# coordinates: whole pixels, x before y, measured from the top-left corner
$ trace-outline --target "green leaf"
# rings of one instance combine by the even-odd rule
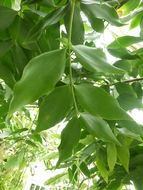
[[[121,108],[116,100],[116,99],[109,94],[101,88],[92,86],[93,85],[87,84],[83,84],[75,86],[75,90],[77,97],[78,100],[83,109],[91,113],[92,114],[98,115],[105,119],[110,120],[132,120],[128,114]]]
[[[27,36],[23,44],[25,45],[23,46],[27,45],[26,46],[31,43],[39,37],[45,28],[55,24],[59,22],[64,15],[65,13],[65,7],[66,6],[62,7],[58,9],[57,9],[49,14],[43,18],[39,19],[39,21],[32,27]]]
[[[110,171],[113,171],[115,165],[117,160],[117,152],[115,144],[111,143],[108,143],[107,146],[107,160]]]
[[[128,36],[123,36],[118,38],[106,47],[108,48],[106,49],[114,49],[123,48],[133,45],[131,44],[135,44],[138,43],[142,41],[140,37]]]
[[[142,11],[141,13],[136,16],[131,20],[130,29],[131,30],[135,28],[140,25],[140,22],[143,15]]]
[[[80,137],[80,124],[79,119],[78,119],[75,117],[73,117],[69,122],[62,132],[61,135],[61,141],[60,145],[58,149],[59,149],[59,159],[57,165],[58,165],[72,155],[72,151],[75,146],[78,142]]]
[[[71,108],[72,104],[72,98],[71,89],[70,87],[66,85],[67,86],[63,86],[55,88],[49,95],[45,98],[40,106],[38,121],[38,125],[36,131],[40,131],[48,129],[52,127],[58,123],[65,118],[66,115],[70,108]]]
[[[54,86],[60,79],[64,71],[65,65],[65,50],[63,49],[59,49],[61,50],[57,50],[46,53],[44,53],[34,58],[27,64],[25,68],[21,79],[16,84],[14,88],[14,96],[11,102],[10,108],[9,110],[9,114],[11,114],[17,110],[19,108],[25,105],[34,101],[42,95],[50,91]]]
[[[140,0],[128,0],[123,6],[122,5],[120,9],[118,9],[118,11],[122,11],[122,15],[126,15],[130,13],[132,11],[140,4]]]
[[[109,142],[113,142],[117,144],[119,144],[118,140],[117,140],[109,126],[107,122],[106,122],[101,118],[100,117],[91,115],[87,113],[81,113],[81,115],[80,119],[83,127],[85,127],[90,133],[98,138],[103,140],[104,141]]]
[[[2,63],[1,61],[0,64],[0,78],[4,80],[7,85],[11,88],[13,88],[13,87],[15,83],[15,79],[11,71],[7,65]]]
[[[72,26],[72,30],[71,41],[73,45],[82,44],[83,44],[84,40],[84,27],[83,22],[81,17],[80,12],[79,4],[77,2],[74,10],[74,12]],[[69,30],[70,16],[71,9],[71,5],[67,13],[64,18],[66,29],[68,34]]]
[[[20,78],[23,72],[24,68],[28,62],[27,56],[26,55],[23,49],[22,50],[22,46],[21,48],[17,43],[16,46],[15,45],[13,54],[14,58],[14,62],[16,66],[16,67],[17,72],[19,76]]]
[[[67,178],[67,172],[63,172],[63,173],[58,174],[53,177],[50,178],[44,182],[45,185],[56,184],[57,183],[65,177]]]
[[[118,26],[122,26],[122,23],[121,23],[117,14],[114,8],[110,6],[107,4],[99,4],[95,3],[91,4],[83,4],[82,2],[81,7],[82,11],[89,15],[89,14],[92,15],[92,21],[94,17],[95,18],[104,19],[112,25]]]
[[[141,137],[138,135],[132,132],[126,128],[118,128],[118,131],[122,134],[128,137],[135,139],[139,141],[142,141]]]
[[[94,14],[93,15],[92,11],[87,11],[89,10],[84,8],[82,9],[85,15],[87,16],[90,23],[93,29],[97,32],[98,32],[102,33],[104,30],[104,21],[102,19],[96,18]]]
[[[138,55],[137,55],[133,52],[130,51],[125,48],[119,47],[121,48],[115,49],[107,48],[109,49],[107,49],[110,54],[115,57],[123,59],[126,59],[131,60],[129,59],[133,60],[131,59],[137,59],[138,57]]]
[[[134,121],[119,121],[119,125],[121,128],[125,128],[133,133],[137,135],[139,135],[143,137],[143,126],[138,124]]]
[[[96,152],[96,161],[97,167],[101,175],[105,181],[107,184],[108,182],[108,172],[106,166],[106,156],[105,152],[101,149],[98,148]]]
[[[82,65],[88,70],[92,72],[96,71],[98,72],[102,72],[106,74],[108,73],[111,74],[124,74],[124,71],[109,64],[108,63],[105,56],[104,51],[103,53],[102,49],[89,47],[84,45],[75,45],[77,46],[72,46],[73,51],[75,52],[77,57]]]
[[[1,41],[0,39],[0,57],[4,56],[11,48],[12,46],[12,41],[10,40],[5,40]]]
[[[128,145],[124,137],[123,136],[119,136],[118,140],[119,140],[122,145],[121,146],[117,146],[117,154],[120,161],[123,166],[128,173],[129,169],[129,164],[130,154]]]
[[[143,40],[143,17],[141,18],[140,27],[140,36]]]
[[[84,162],[83,161],[80,165],[80,168],[84,175],[88,177],[89,179],[90,176],[90,172],[88,168],[86,163]]]
[[[11,25],[15,18],[17,14],[17,12],[13,10],[6,7],[0,6],[0,31],[2,31],[6,29]]]

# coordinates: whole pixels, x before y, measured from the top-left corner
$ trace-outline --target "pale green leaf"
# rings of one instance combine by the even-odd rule
[[[107,146],[107,160],[110,171],[112,171],[113,170],[117,160],[117,152],[115,144],[111,143],[108,143]]]

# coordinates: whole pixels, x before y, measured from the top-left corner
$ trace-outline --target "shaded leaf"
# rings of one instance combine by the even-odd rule
[[[58,123],[65,118],[66,115],[70,108],[71,108],[72,104],[72,99],[71,88],[68,86],[62,86],[56,88],[45,98],[40,106],[38,121],[38,125],[36,131],[40,131],[48,129],[51,127],[52,127]]]
[[[11,25],[15,18],[17,14],[17,12],[12,9],[6,8],[8,7],[0,6],[0,31],[2,31],[6,29]]]
[[[75,117],[73,117],[69,122],[62,132],[61,135],[61,141],[60,145],[58,149],[59,149],[59,159],[57,165],[58,165],[72,155],[72,151],[75,146],[78,142],[80,137],[80,126],[79,119],[78,119]]]

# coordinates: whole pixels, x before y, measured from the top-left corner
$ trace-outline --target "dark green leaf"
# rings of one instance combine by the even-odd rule
[[[73,45],[82,44],[83,44],[84,40],[84,28],[82,19],[80,13],[80,9],[78,4],[76,4],[74,11],[72,26],[72,32],[71,41]],[[70,15],[71,9],[71,5],[67,13],[64,18],[65,24],[67,31],[68,33],[69,31]]]
[[[48,129],[52,127],[58,123],[65,118],[66,115],[70,108],[71,108],[72,104],[72,99],[71,88],[68,86],[61,86],[63,87],[58,87],[49,95],[45,98],[40,106],[40,108],[38,120],[38,125],[36,131],[40,131]]]
[[[97,167],[101,175],[106,182],[107,184],[108,182],[108,174],[109,174],[106,167],[106,156],[105,152],[101,149],[98,148],[96,152],[96,161]]]
[[[13,10],[6,7],[0,6],[0,31],[7,29],[12,23],[14,20],[17,14],[17,12]]]
[[[0,78],[4,80],[7,85],[11,88],[13,88],[14,84],[15,84],[15,80],[13,75],[11,71],[6,65],[1,62],[0,63]]]
[[[65,50],[61,49],[62,50],[57,50],[46,53],[44,53],[34,58],[29,62],[25,68],[21,79],[16,84],[14,90],[14,96],[11,103],[9,113],[11,114],[19,108],[25,105],[34,101],[42,95],[51,90],[61,77],[64,71],[65,65]]]
[[[75,146],[78,142],[80,137],[80,124],[79,119],[78,119],[75,117],[73,117],[69,122],[62,132],[61,137],[61,143],[58,149],[59,149],[59,160],[57,165],[64,161],[65,160],[72,155],[72,151]]]
[[[84,175],[88,177],[90,177],[90,172],[88,168],[86,163],[84,162],[83,161],[80,165],[80,168]]]
[[[75,86],[75,89],[78,100],[83,109],[91,113],[91,114],[100,115],[102,118],[110,120],[131,120],[131,118],[126,113],[119,105],[117,101],[114,98],[101,88],[92,86],[93,85],[86,84],[83,84]]]
[[[0,41],[0,57],[4,56],[11,48],[12,46],[12,41],[10,40],[6,40],[4,41]]]

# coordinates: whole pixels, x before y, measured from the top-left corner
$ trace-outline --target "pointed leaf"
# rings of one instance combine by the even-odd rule
[[[78,142],[80,137],[80,126],[79,119],[78,119],[75,117],[73,117],[69,122],[62,132],[61,137],[61,141],[60,145],[58,149],[59,149],[59,160],[57,165],[58,165],[72,155],[72,151],[75,146]]]
[[[10,40],[0,40],[0,57],[4,56],[10,49],[12,46],[12,41]]]
[[[66,85],[67,86],[63,86],[55,88],[53,92],[51,93],[45,98],[40,106],[38,121],[38,125],[36,131],[40,131],[48,129],[52,127],[58,123],[62,120],[63,120],[70,108],[71,108],[72,104],[72,98],[71,89],[70,87]]]
[[[83,44],[84,40],[84,28],[82,18],[81,18],[79,5],[76,2],[76,5],[74,11],[72,26],[72,31],[71,40],[72,44],[76,45],[77,44]],[[71,7],[70,7],[67,13],[64,18],[65,24],[67,31],[68,33],[69,31],[69,27],[70,17]]]
[[[83,4],[82,2],[81,7],[82,11],[85,12],[85,15],[88,11],[91,16],[92,14],[92,17],[103,19],[110,23],[112,25],[118,26],[122,26],[122,23],[121,23],[117,14],[117,13],[114,8],[109,5],[105,4],[99,4],[95,3],[91,4]]]
[[[114,49],[123,48],[133,45],[131,44],[135,44],[138,43],[142,41],[140,37],[130,36],[123,36],[121,37],[120,37],[116,39],[115,38],[115,42],[114,40],[111,44],[109,44],[107,48],[110,49]]]
[[[106,157],[105,152],[101,149],[98,148],[96,152],[96,161],[97,167],[101,175],[106,182],[107,184],[108,182],[108,172],[106,166]]]
[[[119,136],[118,140],[119,140],[122,145],[123,146],[117,146],[117,154],[120,161],[123,166],[128,173],[129,168],[127,167],[129,167],[129,163],[130,155],[129,148],[126,141],[123,136]]]
[[[87,113],[81,113],[81,117],[80,119],[83,127],[85,127],[90,133],[98,138],[103,140],[104,141],[109,142],[113,142],[119,145],[119,143],[115,136],[114,135],[107,122],[106,122],[101,118],[100,117],[91,115]]]
[[[21,79],[16,84],[14,88],[14,96],[11,103],[9,112],[11,114],[19,108],[25,105],[34,101],[42,95],[51,90],[61,77],[64,71],[65,65],[65,50],[56,50],[46,53],[44,53],[34,58],[27,64],[25,68]]]
[[[115,144],[111,143],[108,143],[107,146],[107,160],[110,171],[113,171],[114,167],[116,163],[117,157],[117,152]]]
[[[7,85],[11,88],[13,88],[13,87],[15,83],[16,82],[14,77],[11,71],[8,66],[4,64],[1,62],[0,63],[0,78],[4,80]]]
[[[106,59],[104,52],[103,53],[102,49],[89,47],[84,45],[75,45],[77,46],[72,46],[73,51],[75,52],[77,57],[82,65],[88,70],[92,72],[96,71],[98,72],[102,72],[106,74],[106,73],[113,74],[124,74],[124,71],[109,64]]]
[[[17,14],[17,12],[13,10],[6,7],[0,6],[0,31],[7,29],[12,23],[14,20]]]
[[[127,115],[125,111],[121,108],[116,100],[116,99],[109,94],[101,88],[92,86],[93,85],[87,84],[83,84],[75,86],[75,91],[79,102],[83,109],[91,113],[91,114],[100,115],[102,118],[110,120],[132,120],[129,115]]]

